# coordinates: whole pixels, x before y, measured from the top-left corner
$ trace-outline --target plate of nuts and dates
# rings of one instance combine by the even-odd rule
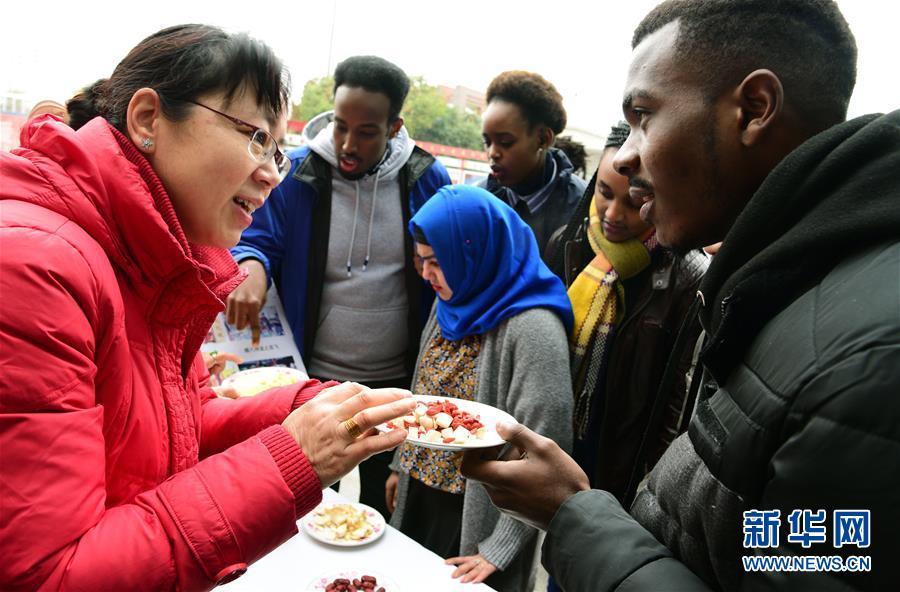
[[[307,592],[399,592],[399,587],[387,578],[374,572],[357,569],[332,572],[316,578],[306,588]]]
[[[364,545],[374,541],[384,534],[386,527],[385,519],[378,511],[366,505],[357,503],[333,503],[323,502],[301,519],[301,527],[309,536],[329,545],[350,547]]]
[[[476,402],[452,398],[423,395],[413,395],[417,402],[415,409],[408,415],[397,418],[375,427],[382,432],[400,428],[407,431],[407,443],[440,450],[460,450],[472,448],[484,448],[502,445],[504,441],[496,431],[495,427],[498,422],[518,423],[511,415],[488,405]]]

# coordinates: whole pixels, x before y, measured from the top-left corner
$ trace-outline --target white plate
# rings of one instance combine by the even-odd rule
[[[242,396],[252,396],[271,388],[293,384],[309,378],[305,373],[297,369],[279,366],[273,366],[248,369],[238,372],[229,376],[222,381],[222,386],[231,386]]]
[[[351,580],[359,578],[364,575],[369,575],[376,578],[377,582],[375,590],[383,587],[386,592],[400,592],[399,586],[393,581],[375,570],[357,569],[346,569],[342,570],[333,570],[317,577],[309,583],[305,589],[305,592],[324,592],[328,584],[339,578],[345,578]]]
[[[376,510],[364,504],[354,503],[337,503],[323,502],[311,511],[301,519],[302,530],[311,537],[321,542],[331,545],[345,547],[355,547],[368,544],[380,538],[386,530],[386,523],[384,517]],[[367,522],[372,526],[373,530],[372,534],[362,539],[356,540],[331,539],[329,528],[315,524],[315,518],[319,510],[333,506],[352,506],[365,512]]]
[[[485,448],[503,445],[505,442],[496,431],[496,424],[500,421],[514,424],[518,423],[514,417],[503,411],[491,406],[477,402],[448,397],[424,395],[414,395],[415,400],[425,403],[447,400],[453,402],[461,411],[465,411],[478,418],[487,431],[484,438],[470,439],[465,444],[428,442],[418,438],[411,438],[407,437],[406,442],[416,445],[437,450],[456,451],[470,449]],[[381,424],[375,427],[380,431],[385,432],[390,430],[385,424]]]

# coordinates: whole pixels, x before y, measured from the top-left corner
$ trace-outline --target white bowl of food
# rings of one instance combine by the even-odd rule
[[[351,547],[364,545],[375,541],[384,534],[386,527],[385,519],[377,510],[364,504],[356,503],[337,503],[323,502],[301,519],[301,529],[311,537],[321,542],[334,546]]]
[[[252,396],[275,387],[286,386],[308,379],[308,374],[293,368],[276,366],[248,369],[238,372],[229,376],[222,381],[222,386],[234,388],[241,397]]]

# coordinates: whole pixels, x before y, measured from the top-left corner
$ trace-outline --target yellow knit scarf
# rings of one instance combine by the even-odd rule
[[[577,277],[567,291],[573,307],[575,322],[570,336],[571,366],[576,400],[575,409],[575,424],[577,436],[584,437],[588,421],[590,401],[602,367],[608,355],[609,343],[608,338],[615,326],[621,322],[625,313],[625,298],[624,289],[621,281],[637,275],[650,264],[650,252],[656,245],[654,229],[650,229],[639,239],[632,239],[618,243],[611,242],[603,235],[600,218],[593,200],[590,205],[589,222],[587,234],[589,243],[595,254],[594,258]]]

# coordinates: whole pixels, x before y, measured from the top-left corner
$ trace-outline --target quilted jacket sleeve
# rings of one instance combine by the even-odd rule
[[[212,389],[208,387],[208,373],[202,361],[202,357],[198,355],[198,362],[194,366],[201,375],[202,420],[201,425],[200,450],[201,458],[220,452],[256,434],[267,427],[280,424],[290,412],[313,398],[324,389],[339,384],[333,381],[321,383],[317,380],[308,380],[292,385],[271,389],[252,397],[243,397],[236,399],[218,397]]]
[[[889,590],[900,578],[900,567],[895,559],[900,551],[900,536],[894,526],[900,522],[897,494],[900,489],[900,473],[887,460],[880,470],[864,459],[900,459],[900,407],[891,403],[899,389],[897,369],[900,365],[900,349],[895,345],[874,348],[860,353],[821,373],[807,385],[797,402],[793,421],[804,418],[799,425],[785,429],[796,430],[772,456],[772,474],[763,491],[760,508],[829,509],[862,509],[871,511],[871,545],[865,549],[853,546],[834,549],[830,543],[816,553],[846,559],[850,556],[871,556],[871,571],[862,573],[843,572],[749,571],[742,579],[740,590],[747,592],[770,590]],[[576,494],[562,505],[550,525],[543,552],[543,564],[565,590],[603,590],[656,591],[662,581],[672,590],[708,590],[707,586],[624,510],[614,497],[603,491],[595,490]],[[797,546],[785,545],[778,550],[781,555],[809,555]],[[762,554],[775,554],[770,550],[762,550]]]
[[[844,546],[835,550],[832,540],[804,551],[798,544],[784,543],[776,550],[779,556],[815,556],[833,566],[835,561],[847,562],[851,556],[870,556],[872,570],[860,573],[838,569],[830,572],[776,571],[747,571],[736,589],[745,592],[776,590],[891,590],[900,579],[900,535],[894,525],[900,523],[900,507],[897,503],[900,479],[895,460],[900,458],[900,406],[895,401],[900,388],[900,345],[884,331],[877,343],[822,370],[806,384],[796,398],[784,430],[785,438],[774,452],[758,509],[781,509],[783,523],[791,509],[827,510],[829,538],[833,536],[831,514],[835,510],[870,510],[871,539],[868,547]],[[551,522],[543,551],[543,563],[564,589],[600,591],[656,591],[663,581],[670,590],[707,590],[706,585],[638,523],[606,492],[596,490],[577,494],[565,502]],[[746,555],[776,555],[775,549],[747,550]]]
[[[112,272],[105,259],[86,257],[82,246],[76,247],[58,234],[20,227],[0,229],[3,263],[0,284],[4,307],[0,317],[0,372],[4,383],[0,400],[0,545],[0,590],[205,590],[242,569],[296,533],[296,517],[321,500],[321,485],[295,441],[278,425],[267,429],[138,494],[130,503],[108,507],[106,481],[107,431],[116,429],[115,423],[104,422],[106,407],[97,403],[95,387],[111,351],[122,346],[113,342],[123,322],[120,302],[117,312],[108,290],[99,288]]]
[[[626,590],[636,592],[649,592],[663,589],[689,592],[710,590],[707,586],[683,564],[673,558],[672,553],[630,516],[612,494],[598,489],[575,494],[562,505],[549,526],[542,553],[542,563],[563,589],[573,591],[601,591]]]
[[[850,356],[820,373],[808,383],[796,399],[785,429],[789,436],[772,457],[771,474],[762,494],[760,508],[781,508],[783,524],[792,509],[826,510],[828,543],[811,547],[815,555],[838,556],[844,562],[851,556],[870,556],[871,571],[860,573],[839,570],[827,573],[779,572],[751,572],[745,578],[745,590],[797,589],[834,590],[854,589],[880,591],[894,588],[900,579],[900,531],[896,528],[900,521],[900,407],[897,396],[900,391],[900,341],[896,333],[892,339],[885,334],[877,345]],[[833,510],[870,510],[871,543],[866,547],[850,545],[833,548]],[[780,550],[783,555],[809,555],[810,551],[783,541]],[[900,303],[895,292],[894,303]]]

